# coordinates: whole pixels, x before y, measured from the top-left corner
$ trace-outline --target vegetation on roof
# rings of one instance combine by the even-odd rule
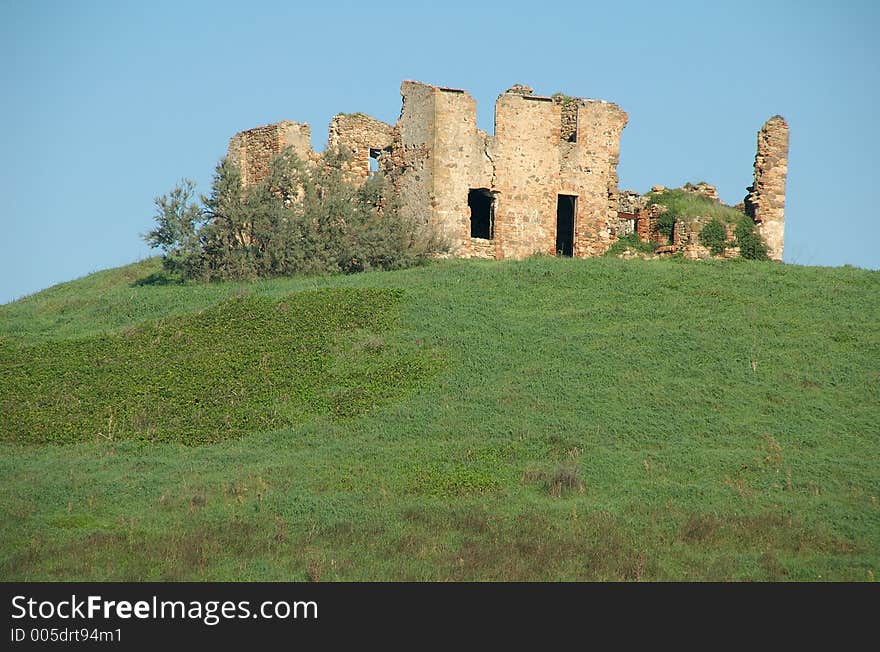
[[[720,219],[724,223],[737,224],[743,216],[742,212],[702,195],[679,188],[680,189],[668,189],[658,192],[649,192],[646,196],[648,205],[661,205],[667,207],[667,212],[679,219],[685,220],[697,217]]]

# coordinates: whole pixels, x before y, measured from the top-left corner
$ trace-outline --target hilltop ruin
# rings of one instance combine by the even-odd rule
[[[601,255],[621,236],[632,233],[651,240],[658,210],[631,191],[619,191],[617,169],[621,133],[629,118],[618,105],[602,100],[534,94],[531,88],[517,84],[500,95],[495,103],[495,133],[491,136],[476,127],[476,102],[466,91],[405,80],[401,85],[402,107],[398,122],[393,126],[360,113],[335,115],[329,127],[328,149],[342,148],[350,154],[345,171],[354,182],[362,182],[380,170],[390,182],[402,213],[430,223],[449,241],[454,256],[473,258],[521,258],[537,253],[584,257]],[[783,248],[785,179],[787,170],[788,128],[782,117],[774,116],[759,132],[754,181],[743,204],[744,213],[752,218],[767,243],[770,257],[781,261]],[[245,187],[265,179],[272,157],[289,145],[304,162],[318,162],[321,156],[312,150],[309,125],[286,121],[241,132],[231,138],[227,157],[239,167]],[[664,250],[702,258],[708,250],[698,244],[693,228],[683,225]]]

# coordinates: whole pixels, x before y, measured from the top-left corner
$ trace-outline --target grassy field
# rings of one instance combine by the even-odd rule
[[[0,512],[0,579],[15,580],[871,580],[880,567],[880,273],[848,268],[810,268],[757,262],[538,258],[520,262],[446,261],[402,272],[203,285],[164,283],[157,259],[98,273],[0,307]]]

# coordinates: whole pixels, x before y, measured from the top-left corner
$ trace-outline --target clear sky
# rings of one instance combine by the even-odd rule
[[[151,1],[64,2],[0,0],[0,278],[0,303],[50,285],[151,255],[139,237],[153,225],[153,198],[170,190],[181,177],[193,178],[206,193],[213,168],[236,131],[285,119],[311,123],[315,148],[324,148],[328,123],[334,113],[361,111],[393,124],[400,112],[399,82],[410,79],[467,89],[478,101],[478,126],[492,133],[494,98],[518,81],[545,95],[557,92],[616,101],[630,116],[621,141],[620,186],[645,192],[654,184],[673,186],[702,179],[716,185],[724,202],[740,202],[751,179],[757,131],[769,116],[783,114],[791,129],[784,260],[794,264],[880,267],[880,223],[876,200],[880,128],[877,109],[880,96],[880,4],[872,1],[784,2],[768,0],[677,2],[438,1],[226,2]]]

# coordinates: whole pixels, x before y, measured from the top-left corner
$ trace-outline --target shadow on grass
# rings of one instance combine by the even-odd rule
[[[160,272],[155,272],[144,277],[138,279],[131,283],[131,287],[151,286],[183,285],[185,281],[181,278],[160,270]]]

